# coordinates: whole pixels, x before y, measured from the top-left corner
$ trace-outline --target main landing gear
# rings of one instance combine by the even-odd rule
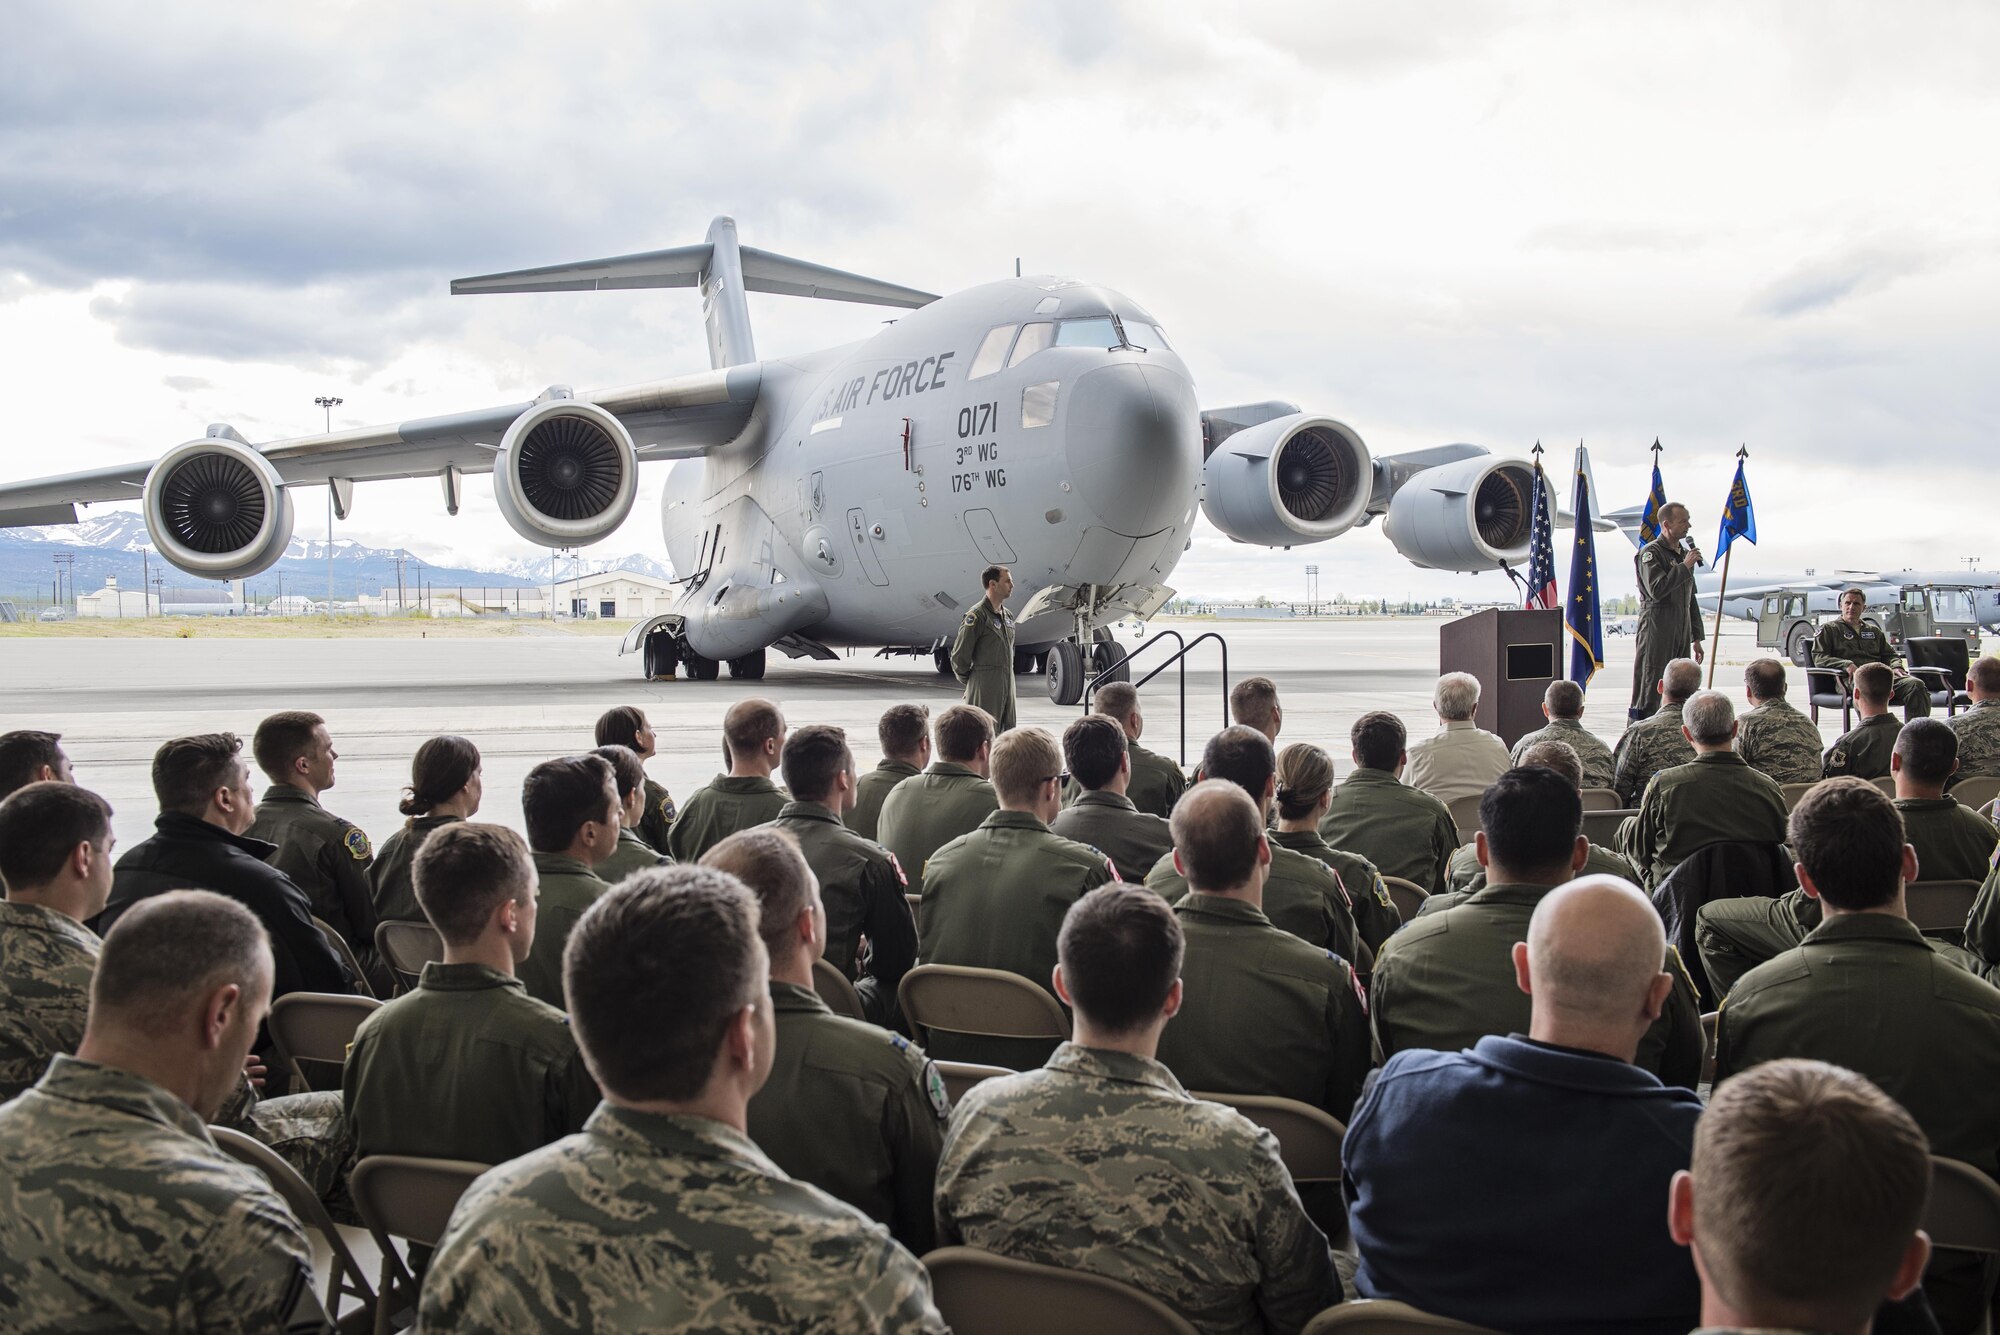
[[[1097,685],[1130,680],[1130,670],[1123,647],[1117,644],[1109,629],[1100,627],[1091,632],[1091,643],[1087,654],[1077,638],[1066,639],[1053,646],[1047,656],[1047,688],[1050,701],[1063,706],[1076,705],[1082,701],[1087,676]]]

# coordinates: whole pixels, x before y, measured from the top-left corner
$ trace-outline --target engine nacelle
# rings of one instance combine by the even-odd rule
[[[1340,535],[1362,519],[1372,491],[1371,455],[1360,437],[1349,427],[1325,417],[1294,412],[1231,433],[1214,450],[1204,465],[1203,509],[1210,521],[1227,536],[1243,543],[1280,547],[1317,542]]]
[[[638,477],[637,451],[629,433],[612,413],[594,404],[571,399],[549,399],[528,409],[508,427],[495,461],[494,482],[497,505],[508,525],[524,539],[555,549],[583,545],[606,537],[622,524],[635,501]]]
[[[214,436],[181,444],[168,452],[150,470],[143,489],[144,523],[160,557],[190,575],[219,580],[250,578],[268,569],[284,555],[292,535],[294,516],[291,498],[274,466],[259,451],[237,439]]]
[[[1531,537],[1534,468],[1524,461],[1480,456],[1425,469],[1401,485],[1390,501],[1384,527],[1389,539],[1402,556],[1420,567],[1471,572],[1497,569],[1503,562],[1518,563],[1528,559]],[[1550,516],[1556,513],[1552,486],[1547,496]]]

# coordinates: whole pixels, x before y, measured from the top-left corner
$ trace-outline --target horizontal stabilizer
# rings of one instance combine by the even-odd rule
[[[714,246],[704,244],[457,279],[451,282],[452,294],[514,293],[695,287],[711,262]],[[909,308],[922,307],[938,298],[933,294],[746,246],[740,248],[744,287],[749,291]]]

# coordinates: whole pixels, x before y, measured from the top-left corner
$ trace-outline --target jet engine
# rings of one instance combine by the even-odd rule
[[[632,436],[612,413],[594,404],[558,397],[537,403],[513,422],[503,437],[494,472],[496,501],[503,518],[522,538],[553,549],[593,543],[617,529],[627,516],[636,498],[638,463]]]
[[[1205,462],[1203,508],[1210,521],[1227,536],[1242,543],[1281,547],[1312,543],[1335,537],[1361,521],[1370,498],[1372,482],[1371,459],[1366,445],[1350,427],[1322,416],[1294,412],[1234,431],[1216,446]]]
[[[143,490],[144,523],[159,556],[189,574],[217,580],[247,578],[265,571],[284,555],[293,532],[293,504],[280,476],[265,456],[230,433],[184,443],[165,454],[149,471]]]
[[[1421,567],[1472,572],[1497,569],[1503,562],[1518,563],[1527,559],[1531,540],[1533,469],[1527,462],[1481,455],[1421,470],[1397,488],[1389,504],[1384,527],[1391,542],[1406,559]],[[1548,497],[1549,515],[1556,514],[1552,489]]]

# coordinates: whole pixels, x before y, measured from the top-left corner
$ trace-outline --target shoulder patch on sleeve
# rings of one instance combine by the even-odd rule
[[[1649,548],[1643,554],[1643,560],[1647,563],[1654,563],[1657,559],[1657,553]]]
[[[977,622],[977,617],[976,610],[967,612],[964,618],[963,625],[969,627],[976,626]]]
[[[929,1103],[940,1122],[948,1121],[951,1110],[950,1098],[934,1062],[925,1059],[920,1079]]]
[[[673,822],[677,813],[674,801],[670,793],[663,793],[658,806],[658,810],[662,820],[669,824]]]
[[[1104,867],[1112,882],[1122,882],[1122,878],[1115,865],[1108,857],[1104,857],[1103,862]],[[1093,852],[1098,851],[1093,848]]]
[[[888,860],[900,884],[907,888],[909,882],[894,852],[885,850]]]
[[[1361,982],[1358,973],[1350,967],[1348,973],[1350,983],[1364,1016],[1369,1014],[1369,1005],[1366,991]]]
[[[1387,908],[1393,908],[1393,902],[1386,888],[1386,884],[1378,873],[1373,879],[1372,894],[1378,905]]]
[[[355,861],[364,861],[372,857],[372,848],[366,834],[360,828],[349,826],[342,843]]]

